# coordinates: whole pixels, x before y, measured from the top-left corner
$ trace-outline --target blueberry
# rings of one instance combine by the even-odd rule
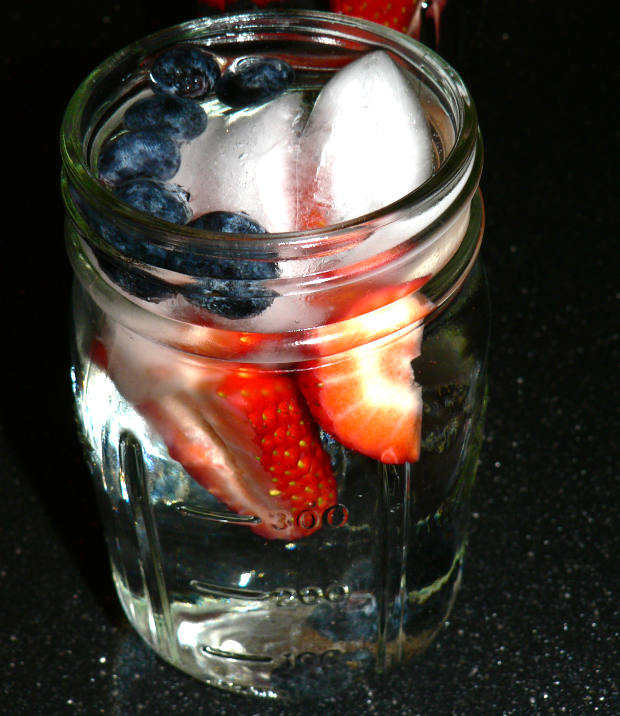
[[[145,240],[141,240],[125,233],[114,223],[97,214],[93,214],[88,217],[89,223],[95,232],[106,242],[122,254],[133,259],[162,268],[166,267],[168,252],[162,247]],[[115,269],[111,268],[108,274],[114,282],[120,283],[116,276]]]
[[[121,267],[108,257],[98,251],[97,256],[100,268],[109,278],[123,290],[141,299],[153,303],[157,303],[175,294],[175,288],[160,279],[134,267]]]
[[[174,264],[170,268],[186,274],[198,277],[210,277],[222,279],[235,279],[258,280],[274,278],[279,275],[277,264],[270,262],[248,261],[228,259],[215,259],[192,253],[186,253],[178,251],[172,260]],[[257,222],[250,218],[247,214],[224,211],[216,211],[199,216],[190,222],[188,226],[204,230],[228,233],[243,233],[248,234],[265,233],[265,229]]]
[[[182,292],[186,299],[194,305],[206,309],[212,313],[231,319],[249,318],[260,314],[270,306],[277,295],[274,291],[257,286],[253,281],[233,281],[221,279],[210,279],[184,288]]]
[[[170,179],[175,175],[179,168],[181,160],[179,148],[174,140],[164,134],[150,130],[124,132],[108,142],[99,157],[98,164],[99,175],[102,180],[111,184],[118,184],[127,180],[140,177],[149,177],[164,180]]]
[[[198,99],[207,95],[213,88],[220,74],[220,68],[213,56],[197,45],[187,44],[173,47],[161,53],[155,60],[151,69],[151,80],[156,91],[166,94],[193,99]]]
[[[136,209],[170,222],[184,225],[192,214],[183,191],[176,187],[163,184],[154,180],[144,179],[136,179],[125,183],[116,188],[114,192],[119,199]],[[126,256],[162,268],[166,268],[173,253],[139,235],[126,233],[117,223],[94,211],[88,211],[87,216],[88,222],[93,230],[106,242]],[[114,276],[110,276],[114,281],[119,282]]]
[[[216,96],[224,103],[232,107],[244,107],[265,102],[279,95],[292,85],[294,78],[294,71],[290,64],[282,59],[253,56],[237,59],[221,76],[215,86]]]
[[[343,583],[348,585],[351,590],[351,594],[348,600],[341,604],[323,603],[316,608],[309,619],[310,625],[324,636],[333,641],[375,640],[378,632],[378,609],[376,601],[372,596],[377,581],[375,561],[369,555],[352,559],[350,566],[342,574]]]
[[[374,641],[378,638],[380,617],[378,600],[372,595],[377,593],[380,584],[384,578],[380,573],[382,566],[374,559],[368,555],[352,559],[351,565],[342,574],[343,583],[349,585],[351,591],[348,599],[341,603],[321,603],[308,618],[309,625],[331,641]],[[395,594],[387,607],[385,630],[387,639],[393,639],[400,627],[401,619],[405,624],[410,614],[406,598],[401,610],[401,598],[399,594]],[[389,576],[389,582],[395,583],[396,573]]]
[[[351,597],[344,606],[335,606],[324,604],[316,608],[308,620],[311,627],[318,631],[321,635],[333,641],[371,641],[376,639],[378,631],[378,614],[376,602],[370,597]]]
[[[207,279],[219,279],[233,281],[244,280],[249,281],[266,280],[280,276],[277,263],[266,261],[252,261],[221,258],[217,259],[178,251],[170,258],[169,269],[195,277]]]
[[[200,105],[188,99],[167,95],[156,95],[135,102],[126,112],[124,116],[124,125],[131,130],[156,130],[174,139],[181,140],[190,140],[200,135],[207,126],[207,116]]]
[[[273,303],[276,293],[257,284],[257,282],[277,277],[279,273],[277,263],[268,261],[253,261],[229,259],[216,259],[178,253],[174,258],[176,270],[202,278],[202,280],[185,288],[182,293],[188,301],[211,312],[231,319],[246,318],[260,314]],[[212,231],[249,234],[265,233],[265,229],[245,214],[222,211],[217,211],[200,216],[189,224],[196,228]]]
[[[81,215],[90,229],[107,243],[113,246],[121,253],[125,253],[127,246],[127,238],[123,237],[114,223],[106,218],[95,209],[89,202],[85,201],[76,189],[71,185],[69,189],[71,196]]]
[[[180,189],[149,179],[135,179],[119,186],[115,191],[115,195],[122,201],[136,209],[166,221],[177,224],[186,224],[191,216],[191,211],[184,194]]]
[[[225,211],[216,211],[202,215],[191,222],[190,226],[205,230],[218,232],[248,234],[258,234],[267,232],[259,223],[253,220],[247,215],[243,213],[237,213]]]

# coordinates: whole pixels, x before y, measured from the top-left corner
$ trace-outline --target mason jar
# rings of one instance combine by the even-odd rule
[[[210,685],[238,693],[293,700],[339,693],[372,681],[426,649],[446,620],[461,580],[471,494],[480,446],[485,403],[489,316],[485,278],[478,258],[484,221],[479,189],[482,148],[474,103],[456,72],[428,48],[400,34],[357,19],[323,13],[293,11],[196,20],[152,35],[112,56],[88,77],[70,101],[61,130],[62,189],[66,210],[66,247],[74,270],[72,382],[78,427],[98,497],[115,586],[129,622],[161,658]],[[130,106],[150,95],[154,64],[168,48],[189,45],[207,50],[222,69],[241,55],[280,57],[294,68],[295,80],[285,95],[300,93],[306,103],[337,71],[370,52],[381,50],[399,67],[419,99],[432,143],[433,174],[405,196],[356,218],[278,233],[224,232],[191,224],[192,207],[176,222],[133,208],[101,176],[101,159],[110,137],[120,135]],[[232,121],[211,94],[197,101],[212,123]],[[194,196],[177,174],[166,185],[186,199]],[[184,142],[180,156],[191,161],[192,143]]]

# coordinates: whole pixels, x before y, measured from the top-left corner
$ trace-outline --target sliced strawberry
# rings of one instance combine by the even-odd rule
[[[343,445],[382,462],[398,464],[416,461],[419,456],[422,407],[421,388],[415,383],[411,362],[420,352],[422,328],[409,329],[428,312],[430,305],[424,298],[414,294],[402,296],[390,304],[381,305],[390,289],[382,289],[377,296],[370,296],[349,311],[353,318],[337,324],[349,333],[340,339],[345,346],[354,343],[359,346],[333,358],[326,358],[299,374],[298,382],[312,413],[323,429],[338,439]],[[338,346],[338,342],[331,340],[331,347]],[[394,289],[397,298],[401,288]],[[380,308],[372,310],[378,302]]]
[[[297,540],[320,528],[322,513],[337,502],[337,486],[328,456],[323,449],[314,423],[294,381],[286,376],[264,371],[240,369],[226,374],[214,387],[211,381],[201,390],[171,395],[138,406],[140,411],[163,438],[171,457],[180,462],[188,473],[236,514],[255,517],[258,521],[250,526],[257,534],[270,539]]]
[[[259,535],[271,539],[298,540],[320,529],[324,512],[337,503],[337,485],[327,453],[323,450],[316,426],[294,379],[283,374],[252,367],[242,368],[222,362],[192,357],[156,344],[114,323],[90,344],[90,357],[114,382],[119,392],[131,403],[163,441],[171,458],[179,462],[189,475],[227,506],[232,513],[254,518],[242,522]]]
[[[320,205],[311,203],[313,202],[306,198],[300,198],[297,220],[297,229],[301,231],[324,228],[327,226],[327,222],[326,213]],[[312,194],[312,191],[307,191],[309,196]]]
[[[321,341],[315,341],[321,355],[331,355],[377,339],[394,332],[411,323],[411,312],[407,307],[397,312],[393,303],[403,297],[413,294],[428,282],[431,276],[424,276],[399,285],[378,287],[370,290],[365,282],[354,282],[329,290],[322,291],[312,296],[313,303],[320,305],[325,304],[325,310],[329,322],[314,331]],[[397,319],[400,323],[395,325]]]

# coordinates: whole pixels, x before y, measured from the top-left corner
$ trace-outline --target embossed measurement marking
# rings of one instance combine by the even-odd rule
[[[336,504],[322,511],[315,509],[304,509],[295,516],[294,513],[286,511],[280,511],[273,513],[270,526],[276,529],[284,529],[290,524],[295,522],[301,530],[312,531],[317,525],[338,528],[343,526],[347,523],[349,514],[348,509],[343,504]]]
[[[226,659],[232,659],[238,661],[269,663],[273,661],[272,657],[249,654],[243,654],[235,652],[231,652],[215,648],[208,645],[204,645],[200,647],[200,651],[205,655],[218,657]]]
[[[282,655],[283,659],[283,667],[293,670],[299,667],[308,666],[315,666],[320,665],[326,667],[334,666],[341,658],[345,657],[345,653],[339,649],[331,649],[326,651],[317,653],[308,651],[299,653],[293,652],[289,652]]]
[[[177,510],[186,515],[203,519],[230,524],[251,525],[256,525],[261,523],[260,517],[249,515],[240,515],[232,513],[228,513],[216,512],[184,503],[179,503],[175,505]]]
[[[271,596],[269,592],[228,587],[198,580],[190,580],[190,586],[198,591],[207,595],[212,596],[236,599],[241,599],[253,601],[262,601],[267,599]]]
[[[253,601],[274,601],[277,606],[282,607],[293,606],[298,603],[312,605],[324,600],[333,603],[342,602],[348,599],[350,592],[349,586],[336,583],[329,584],[325,589],[315,586],[308,586],[298,589],[285,587],[270,591],[250,590],[224,586],[206,582],[201,580],[190,580],[190,586],[200,592],[208,596],[229,599],[239,599]]]
[[[315,509],[306,509],[300,512],[295,516],[292,512],[284,511],[274,512],[271,516],[270,526],[278,530],[283,530],[295,522],[300,529],[310,532],[318,525],[327,526],[333,528],[343,527],[348,521],[349,512],[345,505],[336,504],[321,512]],[[187,516],[233,525],[242,525],[251,526],[261,524],[261,519],[257,516],[218,512],[185,503],[179,503],[174,506],[178,511]]]

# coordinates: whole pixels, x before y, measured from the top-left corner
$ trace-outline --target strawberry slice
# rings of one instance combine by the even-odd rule
[[[386,3],[381,0],[330,0],[330,7],[331,11],[358,17],[378,23],[409,35],[419,40],[423,22],[422,15],[423,11],[433,19],[436,45],[439,45],[440,18],[446,4],[447,0],[432,0],[423,3],[422,0],[392,0]]]
[[[422,404],[421,389],[415,382],[411,362],[420,352],[423,327],[409,328],[429,312],[430,303],[418,294],[402,295],[402,286],[392,289],[384,288],[353,306],[349,313],[352,318],[339,324],[348,333],[341,339],[343,345],[359,345],[335,357],[325,358],[299,375],[298,382],[313,415],[324,430],[338,439],[343,445],[384,463],[397,464],[417,461],[420,448]],[[392,303],[382,305],[391,291],[396,298]],[[394,333],[386,336],[386,327]],[[339,344],[331,341],[331,347]]]
[[[337,503],[337,485],[328,455],[323,449],[316,425],[293,378],[277,372],[196,358],[157,345],[118,325],[108,325],[90,347],[90,357],[114,382],[119,392],[131,403],[163,441],[171,458],[179,462],[190,476],[217,498],[233,513],[251,518],[233,529],[251,529],[261,537],[293,541],[308,536],[321,527],[324,513]]]
[[[213,385],[212,379],[193,391],[166,395],[138,406],[139,411],[162,437],[172,458],[181,463],[187,473],[236,514],[255,517],[258,521],[249,524],[255,533],[269,539],[297,540],[320,529],[322,513],[337,502],[337,487],[329,457],[322,447],[315,424],[294,381],[289,377],[265,371],[240,369],[226,374]]]

